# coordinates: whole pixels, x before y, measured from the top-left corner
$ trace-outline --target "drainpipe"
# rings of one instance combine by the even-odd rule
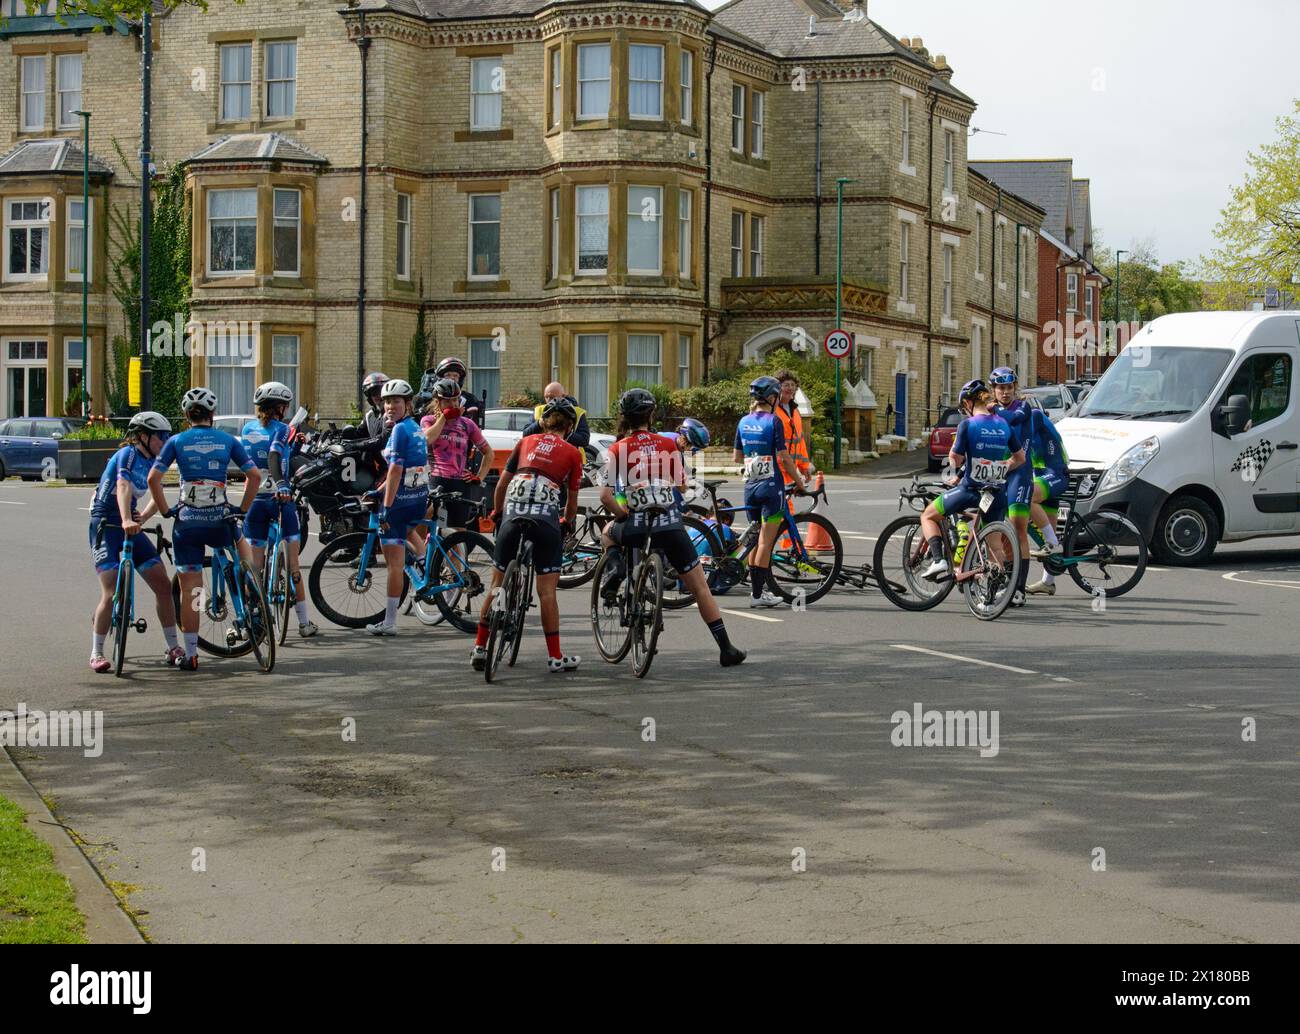
[[[702,341],[703,382],[707,382],[709,378],[710,359],[712,354],[710,309],[711,301],[711,222],[713,174],[712,141],[712,81],[716,60],[718,39],[714,36],[711,43],[708,70],[706,76],[706,137],[705,156],[706,162],[704,228],[703,305]]]
[[[1016,243],[1016,278],[1014,286],[1015,300],[1015,310],[1012,354],[1013,359],[1019,357],[1020,329],[1021,279],[1021,257],[1023,238],[1023,224],[1016,222],[1016,229],[1017,238]]]
[[[822,232],[820,218],[822,191],[822,84],[820,77],[816,84],[815,159],[815,275],[821,275],[821,260]]]
[[[927,196],[927,311],[925,340],[926,344],[926,395],[925,402],[926,426],[929,426],[932,383],[933,287],[933,239],[934,235],[933,214],[933,185],[934,173],[933,150],[935,113],[939,97],[937,93],[932,93],[929,109],[927,157],[929,166]]]
[[[990,333],[990,371],[998,366],[996,358],[996,296],[998,280],[998,232],[999,224],[998,219],[1001,214],[1003,205],[1003,189],[998,185],[997,190],[998,198],[993,221],[993,231],[991,235],[992,245],[990,288],[992,315]]]
[[[151,274],[151,191],[152,177],[151,136],[151,106],[152,34],[151,10],[147,10],[143,13],[141,31],[142,59],[142,99],[140,160],[141,164],[141,205],[139,238],[140,248],[140,308],[141,410],[152,409],[152,378],[150,348]],[[90,214],[88,210],[82,214],[86,217],[83,227],[83,237],[88,237],[89,218]],[[106,340],[104,353],[107,360],[112,355]],[[88,274],[84,265],[82,271],[83,284]],[[83,333],[83,352],[89,348]],[[90,387],[83,382],[83,391]]]
[[[360,211],[359,216],[360,232],[359,255],[357,387],[358,393],[365,376],[366,299],[367,166],[368,118],[368,53],[371,41],[366,34],[365,15],[363,10],[360,14],[358,44],[361,61],[361,124],[360,147]]]

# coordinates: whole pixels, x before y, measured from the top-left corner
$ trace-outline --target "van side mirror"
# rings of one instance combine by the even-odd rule
[[[1240,434],[1245,428],[1249,417],[1250,405],[1248,397],[1244,395],[1234,395],[1229,397],[1228,402],[1220,408],[1220,413],[1223,419],[1225,432],[1230,437]]]

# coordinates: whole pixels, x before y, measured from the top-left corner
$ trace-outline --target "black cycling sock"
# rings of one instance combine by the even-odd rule
[[[932,537],[928,540],[929,552],[932,559],[943,559],[943,540],[942,536],[937,535]]]
[[[1027,560],[1021,563],[1016,587],[1017,591],[1025,592],[1029,575],[1029,564]]]
[[[708,623],[708,627],[715,640],[721,649],[726,649],[730,646],[730,642],[723,619],[719,618],[718,620]]]
[[[769,569],[765,567],[759,567],[756,565],[751,565],[749,570],[750,574],[751,587],[751,591],[752,598],[757,599],[761,597],[764,587],[766,583]]]

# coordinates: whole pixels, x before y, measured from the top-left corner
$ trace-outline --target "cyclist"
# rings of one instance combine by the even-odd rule
[[[469,485],[481,483],[484,474],[492,468],[494,451],[478,425],[462,413],[460,406],[463,397],[458,383],[452,378],[443,378],[434,384],[434,403],[436,411],[423,417],[420,423],[432,461],[433,486],[448,492],[464,492]],[[453,528],[465,528],[469,524],[471,505],[465,498],[442,503],[447,525]],[[469,471],[468,458],[471,450],[477,450],[482,458],[474,472]]]
[[[807,488],[805,478],[788,450],[781,421],[774,412],[781,394],[781,383],[773,377],[763,376],[750,384],[751,412],[738,422],[733,451],[733,462],[744,462],[745,500],[749,521],[761,521],[759,540],[750,557],[751,609],[781,607],[783,602],[766,588],[772,553],[785,510],[785,484],[782,474],[802,492]]]
[[[424,520],[428,509],[429,483],[427,443],[413,417],[413,387],[404,380],[394,379],[386,382],[381,389],[385,415],[392,429],[384,454],[389,468],[383,486],[375,492],[382,498],[379,513],[381,541],[387,572],[387,594],[385,616],[382,621],[366,626],[368,632],[379,637],[397,635],[396,618],[405,578],[406,538],[412,524]]]
[[[803,418],[795,398],[801,382],[793,371],[786,369],[775,373],[774,378],[780,383],[781,395],[774,412],[782,424],[787,449],[800,473],[808,480],[814,476],[814,468],[810,456],[808,437],[805,433]],[[794,481],[783,468],[785,490],[789,491]]]
[[[942,521],[945,515],[978,508],[984,491],[994,491],[995,501],[985,516],[990,523],[1001,520],[1007,512],[1008,503],[1006,487],[1008,473],[1024,465],[1026,461],[1023,443],[1003,418],[993,412],[992,394],[984,381],[975,379],[962,387],[959,397],[959,406],[965,418],[959,426],[950,451],[949,461],[954,470],[966,467],[959,480],[952,482],[956,487],[929,504],[921,517],[921,529],[927,540],[931,562],[922,573],[923,578],[934,581],[950,576],[948,562],[944,555]]]
[[[375,438],[388,433],[380,398],[380,391],[383,385],[389,379],[381,372],[372,372],[362,381],[362,393],[367,406],[363,423],[367,438]]]
[[[1029,555],[1040,560],[1063,552],[1055,528],[1060,499],[1067,491],[1069,480],[1068,459],[1062,438],[1048,414],[1040,409],[1035,409],[1032,416],[1030,449],[1034,470],[1034,484],[1031,516],[1045,542],[1045,548],[1032,549]],[[1055,578],[1045,566],[1041,582],[1026,588],[1030,595],[1055,595]]]
[[[172,666],[185,654],[179,646],[171,584],[153,543],[140,528],[159,508],[151,499],[140,514],[136,512],[137,503],[148,494],[148,476],[150,467],[172,433],[169,421],[159,413],[147,411],[132,416],[120,449],[109,460],[93,498],[90,519],[90,541],[93,560],[101,585],[101,598],[94,612],[90,666],[96,673],[106,673],[113,667],[102,652],[112,619],[112,605],[124,539],[130,535],[133,548],[133,564],[155,595],[157,613],[167,645],[164,660]]]
[[[695,600],[701,616],[719,646],[721,666],[730,667],[743,663],[747,655],[731,643],[718,607],[711,594],[695,548],[683,525],[679,493],[687,481],[680,450],[650,429],[656,404],[651,392],[639,388],[626,391],[619,400],[619,438],[606,453],[605,487],[601,489],[601,501],[615,518],[602,529],[602,542],[607,552],[609,573],[601,588],[607,602],[617,597],[618,587],[625,574],[621,549],[626,536],[630,534],[634,542],[643,541],[648,531],[650,548],[661,550]],[[630,496],[648,498],[667,509],[648,524],[647,517],[629,508]]]
[[[579,406],[575,398],[567,394],[565,387],[560,382],[553,382],[545,387],[543,394],[543,403],[535,407],[533,421],[525,427],[522,433],[524,437],[541,433],[544,429],[541,422],[547,405],[553,401],[567,398],[574,408],[577,417],[576,424],[565,440],[580,450],[585,450],[590,442],[590,432],[586,411]]]
[[[185,393],[180,407],[191,427],[168,439],[148,474],[148,485],[159,514],[176,517],[173,550],[184,605],[180,617],[184,640],[184,657],[176,662],[179,670],[196,671],[198,667],[198,594],[202,585],[202,569],[206,549],[224,547],[230,539],[226,519],[232,512],[227,500],[226,483],[228,467],[232,460],[245,474],[245,487],[238,511],[246,516],[259,490],[263,475],[238,439],[226,432],[212,427],[218,397],[206,387],[196,387]],[[180,501],[174,511],[168,508],[163,488],[163,475],[174,464],[178,467],[181,481]],[[252,552],[239,526],[233,531],[240,559],[252,566]]]
[[[570,399],[561,396],[547,403],[542,414],[543,433],[523,437],[513,450],[495,490],[493,519],[503,518],[495,540],[495,567],[492,584],[481,611],[471,663],[474,670],[484,670],[491,608],[507,567],[517,554],[521,535],[533,543],[533,564],[548,655],[548,670],[554,674],[578,669],[581,657],[565,655],[560,648],[559,630],[560,618],[556,593],[563,560],[563,524],[573,525],[583,474],[583,453],[565,439],[577,424],[578,412]]]
[[[301,531],[297,506],[293,504],[288,478],[290,451],[288,425],[282,421],[293,398],[292,390],[282,383],[271,381],[256,387],[253,399],[258,416],[246,424],[241,433],[241,442],[264,476],[259,492],[246,518],[244,532],[252,549],[255,570],[263,571],[271,520],[278,512],[289,570],[295,583],[295,610],[298,620],[300,637],[309,638],[318,634],[319,629],[310,619],[306,598],[306,587],[300,568]]]
[[[475,422],[481,429],[484,425],[486,416],[486,407],[485,400],[481,400],[466,390],[464,386],[468,373],[467,368],[461,359],[450,357],[441,361],[434,370],[434,380],[451,379],[461,388],[460,409],[463,415]]]
[[[989,381],[996,404],[992,411],[1003,418],[1026,449],[1031,449],[1030,421],[1033,410],[1027,399],[1018,397],[1018,376],[1014,370],[1005,366],[992,370]],[[1033,491],[1034,469],[1028,462],[1011,471],[1006,488],[1009,518],[1017,533],[1023,556],[1028,557],[1030,548],[1028,530]],[[1024,606],[1029,564],[1022,565],[1017,585],[1013,593],[1011,605],[1015,607]]]

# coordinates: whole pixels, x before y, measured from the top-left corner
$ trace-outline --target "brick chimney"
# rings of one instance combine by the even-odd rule
[[[948,63],[945,56],[941,54],[935,56],[932,63],[937,76],[949,81],[953,78],[953,69]]]

